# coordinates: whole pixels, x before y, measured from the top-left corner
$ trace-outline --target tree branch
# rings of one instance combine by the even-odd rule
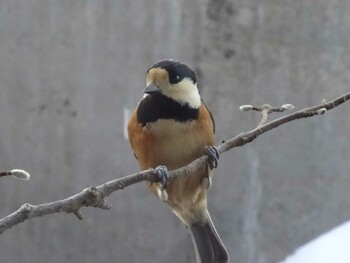
[[[156,182],[157,177],[153,169],[149,169],[111,181],[95,187],[89,187],[77,194],[62,200],[37,205],[25,204],[21,206],[18,210],[0,220],[0,234],[16,225],[25,221],[25,220],[46,215],[60,212],[73,213],[79,220],[84,219],[80,210],[83,207],[96,207],[107,210],[111,208],[107,203],[106,199],[111,193],[142,181]],[[345,102],[350,99],[350,92],[340,97],[329,102],[324,101],[319,105],[298,111],[266,123],[271,112],[282,112],[288,109],[293,109],[292,105],[286,104],[279,108],[274,108],[267,104],[260,107],[255,107],[251,105],[244,105],[239,108],[245,111],[251,110],[260,111],[262,116],[262,120],[256,128],[248,132],[240,134],[218,146],[219,153],[223,153],[237,147],[242,146],[253,141],[262,134],[272,129],[297,119],[301,119],[323,114]],[[184,167],[169,172],[169,177],[174,178],[180,176],[186,176],[192,174],[198,170],[204,168],[208,160],[207,156],[202,156]],[[12,175],[23,178],[25,174],[29,174],[21,170],[12,170],[10,171],[0,172],[0,176]]]

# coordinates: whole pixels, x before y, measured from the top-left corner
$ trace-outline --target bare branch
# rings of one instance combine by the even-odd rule
[[[60,212],[73,213],[79,220],[84,219],[80,209],[83,207],[96,207],[107,210],[111,208],[107,203],[106,199],[111,193],[142,181],[147,181],[151,183],[156,182],[157,177],[153,169],[149,169],[111,181],[95,187],[90,187],[85,189],[81,192],[65,199],[53,202],[36,205],[26,204],[22,205],[18,210],[11,214],[0,220],[0,234],[14,226],[28,219],[32,218]],[[281,112],[294,107],[288,103],[279,108],[274,108],[269,105],[258,108],[250,105],[245,105],[240,107],[242,111],[255,110],[262,112],[262,119],[259,125],[254,129],[248,132],[240,134],[218,146],[219,153],[223,153],[237,147],[242,146],[253,141],[262,134],[272,129],[297,119],[306,118],[325,113],[350,99],[350,92],[338,98],[327,103],[324,99],[320,105],[301,110],[290,114],[272,121],[265,124],[270,113],[274,111]],[[186,166],[169,172],[169,177],[174,178],[180,176],[186,176],[192,174],[200,169],[205,169],[209,157],[204,155]],[[13,175],[23,170],[13,170],[7,175],[8,171],[4,172],[0,172],[0,176]]]
[[[21,206],[18,210],[11,214],[0,220],[0,234],[1,234],[8,229],[28,219],[32,218],[60,212],[73,213],[78,219],[82,220],[84,218],[79,208],[86,207],[97,207],[106,210],[112,208],[107,203],[105,197],[116,191],[137,183],[143,181],[155,182],[156,175],[151,168],[149,170],[143,171],[108,182],[96,187],[89,187],[77,194],[62,200],[37,205],[25,204]]]

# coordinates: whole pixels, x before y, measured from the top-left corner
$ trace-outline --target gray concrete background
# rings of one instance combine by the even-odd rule
[[[331,99],[348,91],[350,60],[350,2],[345,0],[305,0],[301,1],[251,0],[167,1],[57,0],[2,0],[0,7],[0,169],[23,168],[33,175],[29,182],[7,178],[0,181],[0,217],[5,216],[26,202],[37,204],[66,197],[88,187],[138,171],[138,166],[123,135],[124,111],[132,109],[141,98],[146,68],[161,58],[175,58],[191,65],[199,75],[202,95],[216,118],[218,142],[253,128],[259,120],[258,114],[239,112],[238,107],[243,104],[274,104],[292,103],[298,108],[314,105],[324,98]],[[302,244],[350,218],[349,136],[350,132],[349,115],[350,107],[348,103],[321,117],[289,123],[260,137],[253,143],[223,155],[210,193],[209,202],[212,217],[235,263],[273,263],[281,260]],[[166,206],[149,193],[142,183],[114,194],[108,199],[114,209],[106,211],[89,208],[83,210],[85,221],[78,221],[73,215],[59,214],[28,221],[4,233],[0,238],[1,262],[9,262],[195,262],[190,240],[184,229]]]

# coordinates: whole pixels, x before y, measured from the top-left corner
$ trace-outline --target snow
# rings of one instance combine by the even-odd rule
[[[346,222],[324,234],[312,241],[296,250],[295,253],[285,259],[286,260],[279,263],[350,263],[350,222]]]

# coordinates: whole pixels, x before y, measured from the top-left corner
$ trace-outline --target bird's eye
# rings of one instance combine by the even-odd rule
[[[174,72],[169,72],[169,82],[172,84],[176,84],[182,81],[184,77],[182,73],[180,72],[176,72],[172,71]]]

